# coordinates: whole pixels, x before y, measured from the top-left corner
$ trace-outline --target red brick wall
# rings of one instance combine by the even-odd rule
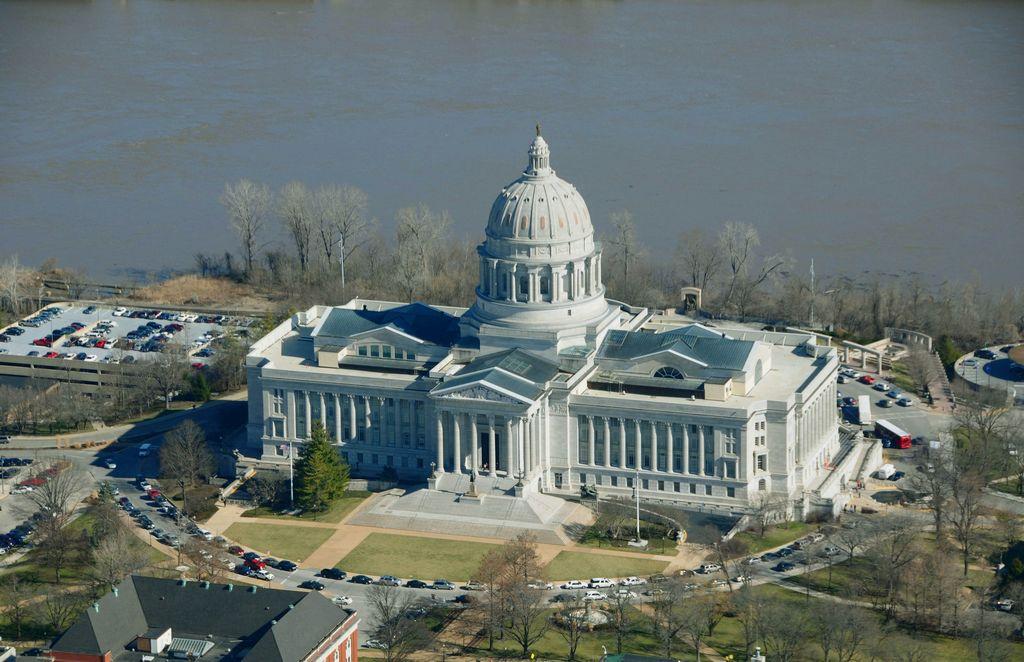
[[[56,662],[111,662],[112,656],[109,652],[103,655],[94,655],[79,653],[52,651],[49,656]]]

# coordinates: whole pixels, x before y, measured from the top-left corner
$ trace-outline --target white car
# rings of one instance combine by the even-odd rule
[[[274,580],[274,576],[272,573],[262,569],[253,573],[253,576],[259,579],[270,581]]]
[[[615,582],[610,579],[597,577],[598,578],[591,578],[588,584],[590,588],[609,588],[615,586]]]
[[[352,604],[352,598],[347,596],[337,596],[331,599],[333,603],[342,606],[348,606]]]
[[[807,535],[807,540],[812,543],[822,542],[825,538],[824,534],[819,532],[815,532]]]
[[[616,596],[625,599],[634,600],[638,597],[636,593],[625,588],[619,588],[615,593]]]
[[[746,575],[738,575],[740,576],[733,577],[732,580],[734,583],[738,583],[740,584],[745,583],[750,581],[750,577]]]
[[[905,396],[900,398],[897,401],[900,406],[908,407],[912,405],[914,401],[910,398]]]
[[[104,465],[109,469],[116,469],[117,465],[116,461],[112,458],[106,458],[104,461]]]
[[[530,588],[544,590],[552,590],[555,586],[551,583],[538,580],[530,581],[527,586]]]
[[[126,315],[128,311],[125,307],[118,307],[114,309],[113,314],[115,316],[122,316]]]
[[[1000,599],[994,602],[994,607],[998,610],[1006,612],[1012,612],[1015,605],[1015,601],[1011,599],[1005,598],[1007,599]]]
[[[578,580],[570,580],[560,585],[561,589],[571,590],[578,589],[583,589],[587,588],[587,584],[582,581]]]
[[[33,491],[33,488],[30,486],[23,486],[19,485],[10,490],[10,494],[24,494]]]
[[[721,566],[716,563],[708,563],[700,566],[696,571],[702,574],[709,574],[721,571]]]
[[[647,583],[645,579],[638,577],[634,576],[630,576],[623,579],[619,582],[621,586],[636,586],[643,585]]]
[[[84,361],[89,362],[97,362],[100,360],[99,359],[98,355],[93,354],[89,354],[85,357]]]
[[[607,595],[598,591],[589,590],[585,593],[582,598],[584,602],[607,600]]]

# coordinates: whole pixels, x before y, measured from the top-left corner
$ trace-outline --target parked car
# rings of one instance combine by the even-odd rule
[[[778,572],[786,572],[791,570],[795,568],[795,564],[787,561],[782,561],[774,566],[771,570]]]
[[[407,588],[424,589],[429,588],[430,585],[426,582],[421,580],[416,579],[412,579],[407,581],[405,585]]]
[[[598,591],[589,590],[582,596],[582,600],[586,602],[608,600],[607,595]]]
[[[373,579],[371,577],[364,575],[357,575],[352,577],[349,581],[352,583],[368,585],[373,583]]]
[[[599,577],[589,579],[588,586],[591,588],[609,588],[615,585],[615,582],[611,579]]]
[[[379,578],[377,583],[383,586],[401,586],[402,584],[401,580],[393,576],[388,575],[384,575]]]
[[[116,461],[111,457],[109,457],[104,459],[103,463],[106,468],[111,469],[116,469],[117,465]]]
[[[585,582],[578,580],[570,580],[560,585],[560,589],[573,590],[578,590],[588,588]]]
[[[619,582],[621,586],[637,586],[646,584],[646,580],[642,578],[634,576],[630,576],[623,579]]]
[[[306,580],[299,584],[299,588],[310,589],[310,590],[321,591],[325,589],[325,585],[320,582],[313,580]]]
[[[445,579],[435,579],[432,584],[432,588],[436,590],[455,590],[455,585],[451,582]]]
[[[699,567],[698,570],[701,574],[709,574],[721,571],[721,565],[714,563],[707,563],[709,564],[704,564]]]
[[[334,580],[343,580],[347,577],[347,573],[337,568],[323,568],[318,574],[322,577]]]
[[[278,562],[276,566],[279,570],[290,572],[294,571],[299,567],[295,563],[287,560],[283,560]]]
[[[887,391],[891,388],[887,383],[881,381],[874,383],[872,387],[874,390],[882,392]]]
[[[352,598],[347,596],[335,596],[332,600],[333,603],[342,606],[348,606],[352,604]]]
[[[245,554],[245,550],[241,547],[237,545],[232,545],[227,548],[227,552],[237,556],[241,556]]]
[[[867,385],[871,385],[875,383],[875,378],[870,375],[862,375],[859,379],[860,382]]]

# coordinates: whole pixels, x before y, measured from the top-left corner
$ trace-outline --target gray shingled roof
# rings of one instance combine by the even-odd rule
[[[52,649],[61,651],[100,654],[111,651],[115,657],[138,636],[153,628],[170,628],[174,637],[203,637],[207,635],[241,641],[237,649],[250,649],[245,658],[267,662],[293,662],[304,657],[348,617],[348,613],[318,594],[289,590],[258,588],[253,592],[246,586],[235,586],[230,590],[226,584],[210,584],[208,588],[195,581],[182,585],[175,580],[133,576],[119,584],[117,596],[110,592],[98,601],[98,611],[91,608],[53,643]]]
[[[315,335],[336,338],[344,338],[375,329],[382,328],[390,325],[403,332],[434,345],[450,347],[459,339],[458,318],[445,312],[421,303],[412,303],[382,311],[366,310],[356,310],[345,308],[332,308],[317,330]]]
[[[453,376],[446,379],[434,388],[433,392],[446,392],[475,383],[486,383],[534,401],[542,393],[544,384],[555,376],[559,370],[558,365],[539,356],[521,349],[515,348],[478,357]]]
[[[644,332],[611,331],[607,336],[598,353],[598,358],[604,358],[620,360],[631,360],[654,353],[671,350],[705,364],[710,368],[733,370],[741,370],[754,346],[752,341],[738,340],[721,335],[697,325],[692,325],[659,334]]]

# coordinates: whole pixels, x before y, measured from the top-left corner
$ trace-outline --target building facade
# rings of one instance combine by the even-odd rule
[[[354,299],[342,307],[317,306],[293,316],[256,343],[248,356],[249,430],[246,454],[267,462],[284,462],[309,435],[314,421],[321,421],[356,475],[374,476],[393,471],[405,480],[429,480],[430,488],[459,492],[468,489],[468,477],[514,492],[577,493],[582,485],[594,486],[600,494],[629,496],[637,486],[643,497],[701,509],[742,514],[765,494],[786,496],[797,516],[822,508],[836,508],[829,482],[845,484],[835,460],[846,452],[840,441],[835,406],[838,359],[834,350],[817,346],[813,335],[711,327],[680,317],[608,300],[602,282],[602,254],[583,196],[551,168],[549,146],[538,133],[529,150],[527,168],[495,199],[478,252],[480,265],[475,304],[468,309]]]

